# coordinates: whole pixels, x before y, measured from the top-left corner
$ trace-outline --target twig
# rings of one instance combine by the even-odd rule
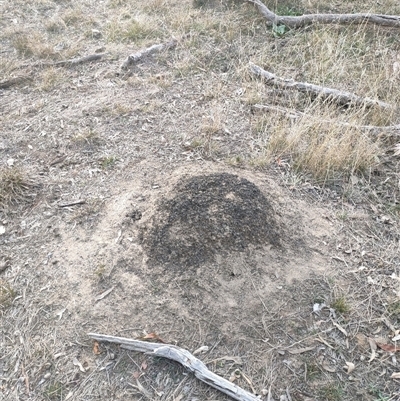
[[[94,54],[78,58],[68,59],[70,60],[64,60],[52,63],[50,63],[50,66],[73,66],[85,63],[94,61],[99,60],[104,57],[107,53],[96,53],[98,54]]]
[[[254,74],[263,78],[266,83],[285,89],[294,89],[298,91],[319,96],[324,99],[331,99],[340,105],[348,105],[350,104],[360,106],[378,106],[382,108],[393,108],[390,104],[377,100],[366,97],[361,97],[354,94],[354,93],[342,91],[335,89],[321,86],[304,82],[298,82],[291,79],[286,79],[279,77],[272,73],[267,71],[252,63],[250,63],[250,71]]]
[[[24,377],[25,383],[26,388],[28,396],[30,395],[30,386],[29,379],[28,375],[27,375],[23,364],[21,364],[21,369],[23,377]]]
[[[0,89],[6,89],[12,86],[17,85],[28,82],[32,80],[32,78],[28,76],[17,76],[4,81],[1,81],[0,84]]]
[[[208,369],[206,365],[186,350],[173,345],[159,344],[124,338],[92,333],[88,333],[88,336],[98,341],[105,341],[120,344],[122,348],[134,351],[144,352],[155,356],[167,358],[178,362],[192,372],[200,380],[239,401],[260,401],[258,397],[250,393],[231,382],[215,374]]]
[[[380,131],[393,133],[395,131],[399,131],[397,134],[400,135],[400,124],[398,125],[384,126],[364,125],[360,125],[344,122],[334,120],[318,119],[319,122],[326,124],[334,124],[343,126],[353,128],[359,129],[367,131],[374,131],[378,132]],[[269,105],[255,104],[251,107],[254,109],[272,111],[286,114],[290,119],[307,118],[313,117],[313,115],[295,110],[284,108],[279,106]]]
[[[58,205],[60,208],[72,206],[86,203],[86,200],[82,199],[79,200],[73,201],[72,201],[65,203],[58,204]]]
[[[107,53],[99,53],[95,54],[89,55],[83,57],[75,58],[67,60],[63,60],[52,62],[38,62],[34,64],[25,64],[18,67],[16,68],[22,69],[20,68],[31,67],[31,68],[38,67],[69,67],[78,65],[102,59],[106,54]]]
[[[280,16],[274,13],[259,0],[244,0],[247,2],[255,5],[269,24],[284,25],[291,28],[298,28],[317,23],[326,24],[362,24],[367,23],[384,26],[396,27],[400,27],[400,16],[364,13],[346,14],[308,14],[300,16]]]
[[[154,53],[163,51],[169,49],[170,49],[176,46],[178,42],[175,38],[170,41],[165,43],[153,45],[145,49],[139,51],[129,56],[128,57],[121,66],[121,69],[125,70],[131,65],[136,63],[142,59]]]

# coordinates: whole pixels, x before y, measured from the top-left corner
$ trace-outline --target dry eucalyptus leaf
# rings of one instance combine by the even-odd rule
[[[375,359],[376,355],[377,344],[376,343],[373,339],[368,337],[368,341],[371,349],[371,355],[369,361],[370,362]]]
[[[380,342],[376,342],[376,344],[377,346],[385,351],[390,352],[395,352],[400,351],[400,348],[392,344],[382,343]]]
[[[333,325],[347,337],[348,336],[347,332],[342,326],[337,323],[332,319],[331,320]]]
[[[345,364],[344,369],[346,369],[346,373],[349,374],[355,369],[355,364],[351,362],[347,362],[346,360],[346,366]]]
[[[200,347],[193,352],[193,355],[195,355],[206,352],[210,349],[209,348],[208,346],[202,346]]]
[[[74,366],[78,366],[80,371],[82,372],[86,372],[86,371],[82,365],[78,360],[76,357],[73,360],[73,364]]]
[[[325,364],[322,364],[323,369],[331,373],[335,373],[336,372],[336,368],[324,363]]]
[[[314,347],[316,346],[311,346],[313,347],[309,347],[298,349],[294,349],[288,350],[289,353],[293,355],[300,354],[310,351],[316,348]]]

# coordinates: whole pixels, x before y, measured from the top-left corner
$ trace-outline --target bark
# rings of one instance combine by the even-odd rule
[[[131,339],[111,336],[93,333],[87,335],[97,341],[105,341],[120,344],[122,348],[134,351],[143,352],[150,355],[167,358],[178,362],[192,372],[200,380],[226,394],[236,400],[241,401],[260,401],[260,398],[243,389],[235,384],[215,374],[208,369],[206,365],[186,350],[173,345],[163,344],[159,344]]]
[[[340,105],[348,105],[365,106],[369,107],[378,106],[382,108],[391,109],[392,107],[390,104],[377,100],[366,97],[361,97],[353,93],[303,82],[297,82],[292,79],[286,79],[279,77],[272,73],[267,71],[252,63],[250,63],[250,71],[254,74],[263,78],[265,83],[277,87],[284,89],[291,89],[317,96],[321,98],[330,100]]]
[[[244,0],[247,2],[252,4],[257,7],[259,11],[267,21],[269,24],[282,25],[292,28],[300,28],[317,23],[324,24],[363,24],[368,23],[382,26],[395,27],[400,27],[400,16],[364,13],[346,14],[308,14],[300,16],[280,16],[274,13],[259,0]]]

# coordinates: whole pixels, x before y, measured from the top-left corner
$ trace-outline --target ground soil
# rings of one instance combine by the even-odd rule
[[[32,67],[33,83],[0,90],[2,127],[0,155],[4,169],[17,168],[26,176],[26,186],[20,197],[0,210],[0,258],[0,400],[224,400],[228,397],[200,382],[174,362],[127,351],[106,343],[94,344],[86,334],[93,332],[132,338],[158,338],[193,352],[205,345],[208,349],[197,355],[213,371],[268,400],[396,400],[399,396],[397,380],[390,376],[400,370],[394,353],[376,347],[376,343],[391,343],[399,328],[399,232],[397,215],[380,202],[385,196],[392,201],[399,188],[384,186],[398,178],[398,164],[380,165],[378,174],[370,177],[371,199],[365,189],[368,179],[363,175],[322,187],[303,175],[297,175],[278,159],[258,167],[243,161],[242,156],[258,151],[252,129],[253,112],[240,96],[256,83],[229,76],[232,60],[217,60],[210,73],[195,68],[184,74],[180,62],[191,52],[183,47],[145,60],[124,74],[118,69],[127,50],[122,44],[111,48],[108,59],[64,69],[52,89],[44,89],[42,72]],[[91,38],[87,45],[88,54],[104,43]],[[209,129],[221,117],[216,128]]]

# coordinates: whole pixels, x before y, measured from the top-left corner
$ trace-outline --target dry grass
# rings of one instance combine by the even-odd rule
[[[338,113],[329,106],[315,104],[310,106],[300,118],[293,119],[274,113],[269,113],[258,119],[255,129],[258,133],[257,142],[264,148],[265,157],[272,159],[285,160],[296,171],[311,173],[313,177],[321,183],[327,183],[334,178],[367,173],[379,164],[379,158],[382,154],[382,149],[376,136],[359,127],[360,122],[358,117],[359,111],[347,113]]]
[[[0,36],[0,76],[28,75],[32,82],[2,90],[0,152],[3,161],[15,156],[46,184],[42,199],[32,208],[34,184],[24,169],[2,168],[0,174],[0,246],[11,262],[0,274],[1,341],[0,366],[0,389],[8,399],[51,400],[166,399],[226,399],[186,374],[175,364],[101,344],[101,355],[93,354],[93,346],[85,334],[90,330],[135,337],[154,331],[172,342],[193,350],[207,343],[211,351],[200,356],[211,369],[251,391],[252,386],[267,397],[269,389],[275,400],[290,393],[292,401],[360,399],[370,401],[399,399],[397,382],[389,377],[400,368],[391,354],[378,349],[372,361],[368,339],[394,338],[400,324],[398,239],[399,163],[392,151],[398,137],[361,127],[400,124],[397,112],[363,108],[343,108],[294,92],[270,87],[248,73],[249,60],[282,77],[331,87],[396,104],[400,103],[400,34],[395,30],[367,25],[350,26],[318,25],[301,30],[279,31],[265,25],[257,10],[239,1],[201,0],[108,0],[100,3],[93,0],[4,0]],[[279,192],[276,210],[283,215],[288,201],[308,202],[311,210],[317,204],[327,226],[312,234],[314,243],[305,251],[305,261],[318,254],[329,267],[323,273],[286,281],[281,278],[297,269],[291,262],[303,245],[301,216],[293,215],[284,228],[291,235],[293,248],[260,265],[246,265],[254,285],[243,279],[243,290],[228,306],[221,302],[221,286],[243,278],[233,270],[217,282],[218,267],[210,274],[184,272],[188,282],[169,271],[152,271],[146,266],[136,222],[128,217],[132,208],[151,215],[151,200],[168,184],[169,171],[207,162],[267,178],[292,191]],[[400,14],[398,0],[335,2],[320,0],[265,2],[278,13],[295,15],[304,12],[369,12]],[[123,73],[118,66],[133,51],[178,37],[178,47],[147,58]],[[78,66],[57,68],[37,65],[37,60],[62,59],[90,54],[100,49],[108,54],[103,60]],[[85,204],[59,208],[59,202],[87,199]],[[255,109],[256,103],[278,107],[285,112]],[[257,277],[271,265],[267,285]],[[314,303],[327,304],[320,314],[312,313]],[[349,375],[342,367],[352,361],[357,368]],[[112,287],[110,295],[99,303],[95,298]],[[240,303],[247,293],[253,296],[254,304]],[[241,356],[241,366],[224,357]],[[217,303],[206,304],[205,298],[211,294]],[[313,348],[297,354],[289,351]],[[318,272],[321,266],[308,266]]]
[[[16,297],[16,293],[14,289],[12,287],[10,283],[3,279],[0,279],[0,311],[2,311],[9,307],[12,303],[13,299]]]
[[[34,183],[28,176],[26,172],[16,168],[6,168],[1,170],[0,171],[0,210],[5,211],[11,206],[23,204],[32,199],[32,191],[34,187]]]

